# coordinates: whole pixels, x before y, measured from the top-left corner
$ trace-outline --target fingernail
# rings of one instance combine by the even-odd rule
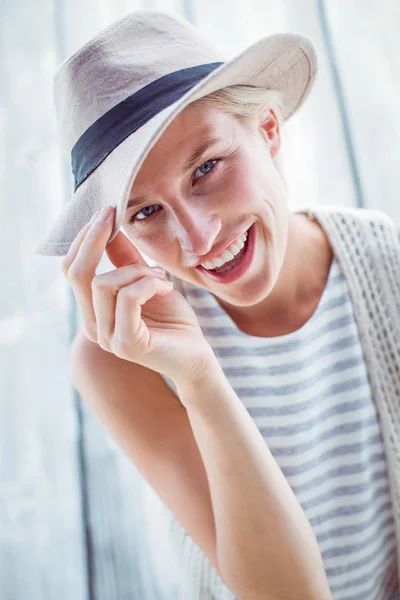
[[[154,271],[158,274],[162,275],[163,277],[165,274],[165,269],[160,267],[152,267],[153,271]]]
[[[103,222],[107,221],[111,214],[111,207],[109,206],[107,206],[102,208],[99,215],[98,216],[98,220],[99,222]]]

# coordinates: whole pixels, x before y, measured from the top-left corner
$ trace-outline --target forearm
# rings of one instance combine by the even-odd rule
[[[204,380],[196,384],[177,383],[178,393],[186,409],[207,473],[216,526],[217,561],[222,577],[231,590],[243,600],[293,600],[331,600],[331,596],[322,560],[314,533],[297,499],[247,411],[227,380],[217,361],[212,370]]]

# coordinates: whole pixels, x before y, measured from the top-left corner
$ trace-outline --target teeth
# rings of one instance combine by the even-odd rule
[[[243,247],[248,235],[248,232],[245,232],[219,256],[215,258],[211,261],[206,261],[203,263],[201,263],[201,266],[208,270],[223,266],[227,262],[233,259],[240,251]]]
[[[227,250],[226,250],[222,253],[221,257],[225,262],[232,260],[234,257],[234,255],[230,252]]]
[[[214,263],[216,267],[221,267],[226,261],[224,259],[220,258],[214,258],[212,262]]]

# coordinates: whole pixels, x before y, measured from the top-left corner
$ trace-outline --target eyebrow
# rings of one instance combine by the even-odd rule
[[[209,149],[217,144],[221,141],[220,138],[212,138],[197,146],[194,150],[188,159],[183,166],[181,173],[183,174],[194,167],[201,158]]]
[[[224,141],[220,138],[214,138],[209,139],[197,146],[195,148],[183,166],[181,172],[182,175],[193,168],[207,151],[216,145]],[[140,204],[143,198],[139,197],[140,198],[131,198],[128,203],[126,208],[128,209],[138,204]]]

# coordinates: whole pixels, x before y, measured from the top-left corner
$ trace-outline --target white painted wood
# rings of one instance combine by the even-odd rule
[[[326,5],[332,32],[333,40],[346,100],[346,105],[351,125],[351,129],[366,206],[384,210],[400,224],[400,180],[399,176],[400,156],[400,56],[399,41],[400,19],[400,3],[396,0],[353,0],[345,4],[332,0],[328,0]]]
[[[0,25],[0,82],[1,96],[0,119],[0,194],[1,200],[0,239],[1,267],[0,330],[0,599],[6,600],[36,599],[87,600],[85,550],[83,538],[77,445],[77,425],[72,392],[66,368],[69,337],[67,288],[57,260],[34,255],[31,250],[62,206],[60,167],[50,89],[55,60],[53,41],[53,6],[51,0],[39,0],[34,3],[21,2],[3,3]]]
[[[299,32],[309,36],[315,44],[319,59],[319,71],[311,94],[296,114],[292,116],[286,124],[282,147],[286,177],[290,193],[289,202],[291,206],[315,205],[319,203],[336,203],[346,205],[355,205],[355,200],[352,176],[350,170],[331,72],[314,0],[304,0],[300,2],[293,0],[248,0],[241,2],[204,0],[195,2],[195,13],[196,25],[226,52],[229,59],[257,40],[276,32],[283,31]]]

